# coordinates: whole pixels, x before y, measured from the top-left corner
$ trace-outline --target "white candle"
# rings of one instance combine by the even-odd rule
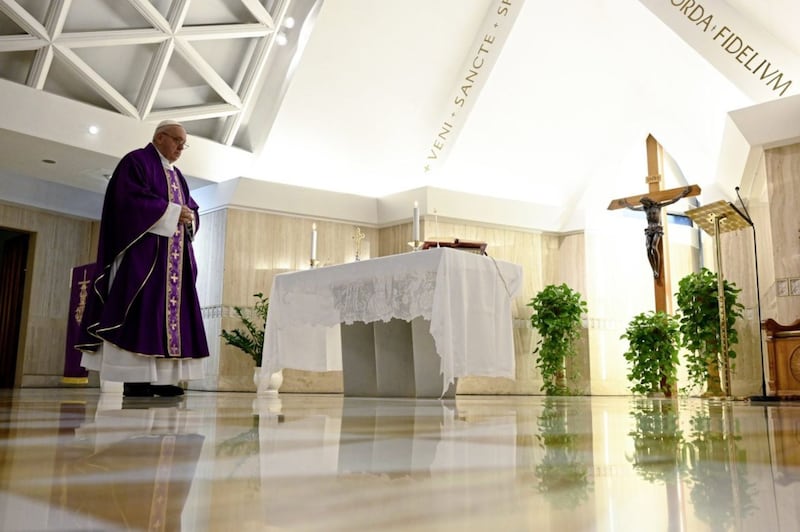
[[[414,202],[413,212],[412,235],[412,239],[415,243],[420,241],[419,213],[418,202]]]
[[[310,257],[312,261],[315,261],[317,257],[317,227],[316,223],[312,223],[311,242],[311,253]]]

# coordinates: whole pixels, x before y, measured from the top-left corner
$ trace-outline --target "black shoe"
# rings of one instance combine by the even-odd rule
[[[164,397],[172,397],[184,395],[184,391],[181,387],[173,385],[154,385],[150,384],[149,387],[152,393],[159,396]]]
[[[127,382],[123,384],[123,396],[128,397],[153,397],[155,393],[150,384],[145,382],[133,382],[129,383]]]

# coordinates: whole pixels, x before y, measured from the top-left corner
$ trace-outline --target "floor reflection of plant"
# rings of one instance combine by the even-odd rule
[[[672,496],[678,480],[686,480],[690,487],[690,495],[697,517],[710,525],[712,530],[727,530],[740,527],[741,519],[753,511],[753,484],[748,481],[746,467],[746,452],[738,447],[737,442],[741,439],[732,423],[732,407],[706,403],[694,413],[689,421],[689,433],[685,436],[680,423],[677,401],[643,400],[636,404],[629,414],[634,418],[635,428],[629,435],[633,438],[634,454],[628,458],[642,478],[652,482],[662,481],[668,489],[668,498]]]
[[[740,439],[732,425],[732,410],[731,406],[709,405],[706,409],[700,410],[693,415],[690,421],[691,431],[690,438],[686,445],[689,478],[692,484],[690,496],[699,518],[720,530],[727,530],[737,526],[739,520],[753,511],[754,485],[748,481],[746,466],[747,460],[746,451],[739,449],[737,443]]]
[[[589,465],[581,457],[580,440],[578,435],[570,431],[569,422],[569,411],[566,404],[556,399],[547,398],[543,410],[538,419],[539,434],[537,438],[541,447],[545,452],[544,456],[534,469],[538,482],[537,487],[540,493],[556,495],[552,500],[561,507],[576,507],[587,500],[591,486],[589,480]]]
[[[681,459],[681,449],[684,442],[682,433],[680,429],[677,409],[674,401],[644,400],[636,403],[630,414],[635,420],[635,430],[628,434],[633,438],[634,448],[633,455],[628,457],[636,471],[647,481],[663,481],[675,478],[680,473]]]
[[[235,458],[236,461],[230,471],[229,478],[234,477],[236,473],[247,460],[254,456],[258,456],[260,452],[259,415],[253,415],[251,427],[247,430],[233,437],[220,442],[216,447],[216,453],[217,457],[228,457]]]

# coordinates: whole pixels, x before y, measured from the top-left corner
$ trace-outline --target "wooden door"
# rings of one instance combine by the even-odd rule
[[[6,237],[0,241],[0,388],[12,388],[15,383],[16,366],[19,342],[29,238],[29,234],[0,231]]]

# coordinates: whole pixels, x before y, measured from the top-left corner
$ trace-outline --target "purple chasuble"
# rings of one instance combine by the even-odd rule
[[[83,351],[96,351],[105,340],[127,351],[151,356],[177,358],[202,358],[209,354],[196,287],[197,269],[189,232],[181,224],[169,238],[149,232],[162,217],[169,203],[184,204],[193,210],[198,221],[198,206],[190,195],[185,179],[177,168],[173,171],[166,171],[155,147],[150,143],[146,148],[132,151],[122,158],[112,176],[106,192],[100,229],[96,277],[85,311],[84,326],[77,348]],[[112,265],[121,256],[113,282],[109,284]]]

